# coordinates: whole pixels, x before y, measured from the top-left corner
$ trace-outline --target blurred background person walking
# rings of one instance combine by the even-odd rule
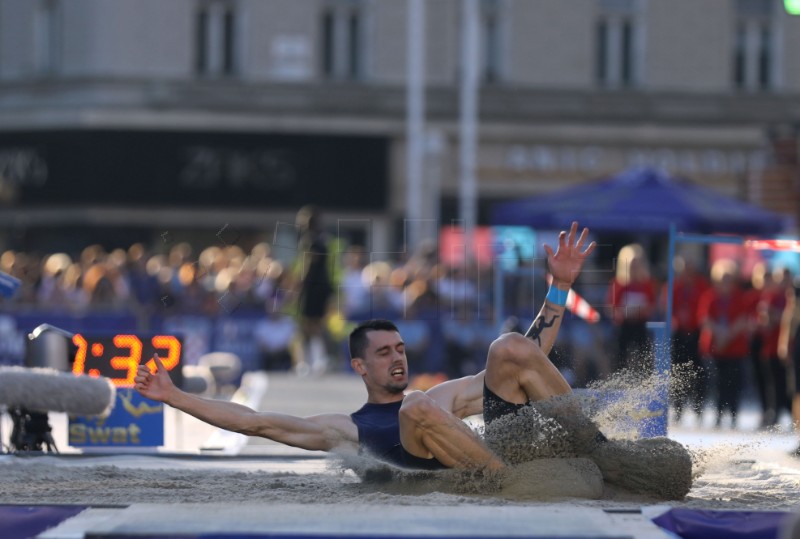
[[[617,340],[617,368],[630,368],[646,374],[652,371],[651,341],[646,324],[653,314],[656,306],[657,296],[656,284],[650,273],[649,263],[641,246],[637,244],[631,244],[623,247],[619,252],[616,263],[616,274],[608,290],[607,303],[608,314],[615,324]]]
[[[329,361],[325,339],[325,319],[333,287],[329,266],[329,253],[326,237],[321,226],[321,216],[319,210],[312,206],[305,206],[298,211],[296,222],[299,234],[298,256],[295,267],[296,275],[298,280],[297,295],[300,319],[300,328],[303,341],[303,358],[298,367],[301,373],[308,372],[321,373],[326,370]]]
[[[779,358],[783,361],[787,369],[788,388],[791,396],[792,418],[792,424],[795,432],[800,433],[800,336],[797,332],[800,332],[800,278],[795,277],[793,284],[782,319],[778,351]],[[800,458],[800,444],[792,453]]]
[[[766,382],[761,358],[764,333],[760,328],[760,323],[758,310],[763,296],[772,285],[772,276],[765,262],[759,262],[753,265],[750,278],[749,287],[743,291],[751,327],[756,329],[750,332],[748,360],[754,381],[754,386],[757,396],[758,410],[761,416],[761,426],[765,423],[768,407]]]
[[[761,424],[762,428],[772,427],[778,423],[783,412],[791,413],[790,398],[788,392],[786,366],[779,356],[779,346],[781,327],[781,320],[787,307],[789,294],[793,295],[791,275],[782,268],[776,268],[768,285],[764,287],[759,301],[756,308],[757,318],[757,330],[761,336],[761,343],[758,366],[761,370],[764,392],[764,411]]]
[[[738,267],[732,260],[723,259],[714,263],[711,272],[712,287],[701,296],[698,311],[698,317],[701,325],[700,346],[701,352],[712,361],[716,372],[716,401],[717,413],[715,423],[717,427],[721,426],[724,413],[730,411],[732,428],[736,427],[742,387],[743,366],[748,353],[748,315],[747,304],[738,282]]]
[[[671,355],[672,361],[671,393],[670,398],[675,410],[675,421],[681,421],[684,408],[689,405],[701,423],[708,380],[707,369],[701,358],[699,349],[700,325],[698,318],[698,309],[700,298],[710,287],[708,279],[698,271],[694,261],[683,256],[676,256],[673,263],[675,277],[673,290],[672,339]],[[662,305],[666,305],[666,286],[662,295]]]

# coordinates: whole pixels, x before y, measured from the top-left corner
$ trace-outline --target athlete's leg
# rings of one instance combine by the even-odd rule
[[[456,468],[474,468],[496,470],[504,467],[502,461],[490,451],[479,437],[460,419],[442,408],[426,394],[420,391],[414,391],[407,395],[400,410],[400,426],[401,442],[405,450],[419,458],[435,458],[447,467]]]
[[[490,345],[486,367],[485,382],[488,389],[504,400],[510,403],[522,404],[532,401],[537,401],[572,392],[571,388],[558,370],[535,342],[517,333],[506,333],[498,338]]]
[[[499,396],[500,402],[490,402],[484,395],[484,418],[488,423],[498,416],[496,407],[503,401],[517,405],[536,401],[535,407],[543,416],[554,419],[567,431],[573,450],[580,454],[590,454],[605,438],[594,423],[585,415],[580,404],[573,394],[569,385],[558,370],[547,357],[536,342],[516,333],[507,333],[495,340],[490,347],[487,362],[485,378],[486,389],[495,395],[491,400],[496,401]]]

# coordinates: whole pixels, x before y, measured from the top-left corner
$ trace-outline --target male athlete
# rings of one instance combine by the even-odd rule
[[[135,379],[136,389],[145,397],[166,403],[217,427],[253,436],[259,436],[292,446],[310,450],[349,452],[368,452],[381,459],[403,467],[420,469],[461,468],[498,470],[506,466],[461,419],[482,413],[487,424],[508,413],[514,413],[527,403],[570,393],[570,387],[547,356],[553,346],[564,313],[567,293],[578,275],[585,260],[595,248],[594,242],[585,247],[587,228],[577,237],[578,223],[573,223],[569,232],[560,232],[556,251],[545,245],[552,283],[542,308],[525,336],[514,332],[502,335],[490,345],[485,370],[475,375],[445,382],[428,390],[405,393],[409,380],[408,365],[402,337],[390,321],[372,320],[359,325],[350,335],[351,366],[363,379],[368,393],[367,404],[354,414],[324,414],[302,418],[279,413],[259,412],[235,403],[208,399],[184,392],[173,385],[167,372],[156,355],[156,373],[141,364]]]

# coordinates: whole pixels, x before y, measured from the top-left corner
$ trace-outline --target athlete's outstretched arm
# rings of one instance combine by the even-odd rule
[[[552,277],[551,288],[557,288],[566,294],[574,283],[580,273],[583,263],[596,247],[596,243],[592,242],[584,249],[589,230],[585,227],[576,241],[578,222],[573,222],[569,232],[562,231],[559,236],[559,241],[556,252],[548,245],[544,246],[547,256],[548,269]],[[537,343],[545,355],[549,355],[555,342],[565,311],[565,307],[546,300],[537,316],[526,333],[525,336]]]
[[[173,384],[166,369],[156,354],[155,359],[157,370],[153,373],[144,365],[140,365],[135,380],[135,389],[145,397],[168,404],[205,422],[217,427],[251,436],[259,436],[288,445],[305,449],[327,451],[338,449],[344,450],[357,448],[358,438],[357,428],[348,415],[340,414],[326,414],[303,418],[280,413],[257,412],[245,406],[235,403],[204,398],[184,392]]]

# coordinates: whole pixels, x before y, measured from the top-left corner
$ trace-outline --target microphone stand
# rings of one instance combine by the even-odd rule
[[[42,443],[48,452],[60,453],[51,434],[52,433],[47,412],[32,412],[22,408],[17,408],[10,411],[4,404],[0,410],[0,453],[3,453],[2,420],[3,413],[8,413],[12,420],[13,425],[8,447],[9,453],[24,451],[42,451]],[[69,339],[73,338],[73,333],[48,324],[41,324],[28,334],[28,340],[33,341],[46,332],[52,332]]]

